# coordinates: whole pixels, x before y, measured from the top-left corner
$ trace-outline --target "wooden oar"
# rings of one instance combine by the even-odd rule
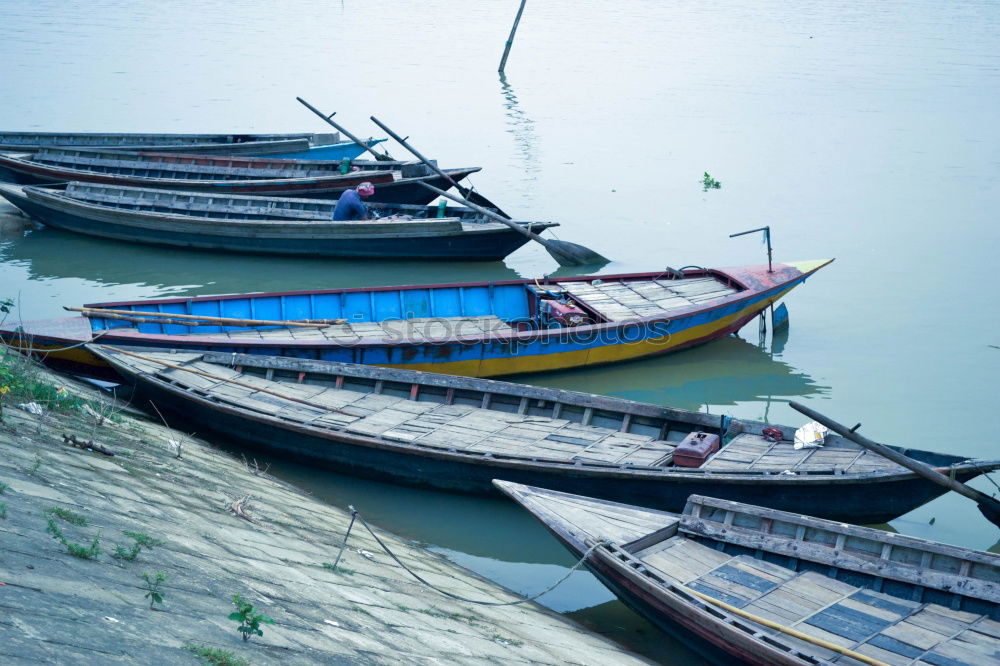
[[[982,514],[995,525],[1000,526],[1000,501],[950,477],[941,473],[929,465],[913,459],[900,452],[862,436],[853,429],[848,428],[804,405],[791,401],[789,406],[840,435],[856,443],[864,448],[888,459],[912,471],[925,479],[954,491],[975,501]]]
[[[325,405],[322,405],[243,382],[198,370],[171,363],[152,357],[128,351],[124,349],[102,345],[94,345],[107,352],[119,353],[129,356],[165,366],[170,368],[229,383],[291,401],[303,404],[311,407],[342,414],[349,416],[359,416],[356,414],[351,414],[341,409]]]
[[[573,266],[602,263],[608,263],[609,260],[586,247],[570,242],[542,238],[523,225],[497,215],[491,211],[462,198],[448,193],[425,182],[420,182],[422,186],[446,198],[466,206],[498,222],[502,223],[535,241],[541,244],[557,262],[565,266]]]
[[[393,159],[388,153],[382,154],[378,153],[364,141],[360,139],[338,123],[332,120],[332,116],[336,114],[336,112],[329,115],[325,114],[300,97],[295,97],[298,101],[309,109],[352,141],[374,156],[377,161],[393,161]]]
[[[150,311],[138,311],[64,306],[64,310],[77,312],[98,317],[104,317],[108,314],[144,317],[159,317],[175,319],[193,320],[236,326],[270,326],[293,327],[321,327],[346,323],[346,319],[290,320],[264,320],[192,315]],[[105,317],[111,319],[116,317]]]
[[[479,204],[496,210],[498,214],[508,219],[511,217],[490,200],[474,191],[459,184],[436,165],[410,145],[407,141],[385,125],[375,117],[371,115],[371,120],[427,166],[457,189],[467,199]]]

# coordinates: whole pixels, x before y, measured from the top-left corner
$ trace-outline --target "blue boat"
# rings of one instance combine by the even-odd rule
[[[694,268],[643,273],[504,281],[242,294],[92,304],[74,309],[84,316],[0,326],[0,339],[16,347],[42,354],[49,364],[62,364],[66,370],[95,376],[109,371],[106,363],[76,346],[97,339],[107,344],[285,356],[484,377],[573,368],[631,360],[671,352],[714,340],[736,331],[832,260],[818,260],[722,269]],[[319,328],[301,328],[299,320],[323,320],[330,324]]]

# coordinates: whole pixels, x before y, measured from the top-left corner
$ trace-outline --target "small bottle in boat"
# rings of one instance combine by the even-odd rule
[[[343,158],[340,165],[339,169],[340,173],[345,175],[351,171],[351,162],[350,158]]]
[[[447,202],[443,200],[439,202],[437,209],[437,213],[436,218],[442,218],[446,217]]]

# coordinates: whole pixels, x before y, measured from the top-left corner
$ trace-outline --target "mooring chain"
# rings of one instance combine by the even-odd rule
[[[599,540],[591,546],[573,566],[569,569],[565,575],[547,588],[529,597],[507,602],[498,602],[470,599],[439,588],[422,577],[407,566],[399,558],[377,535],[353,506],[348,506],[351,513],[351,519],[333,567],[334,571],[342,556],[355,521],[358,520],[372,536],[383,550],[403,569],[419,582],[441,594],[460,601],[481,605],[492,606],[507,606],[521,604],[535,600],[551,591],[568,579],[588,558],[597,548],[610,542],[605,539]]]

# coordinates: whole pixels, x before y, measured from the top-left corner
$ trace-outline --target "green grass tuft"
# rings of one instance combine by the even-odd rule
[[[45,510],[46,514],[57,517],[64,521],[77,526],[88,526],[88,521],[86,517],[82,515],[67,509],[56,507],[51,507]]]
[[[249,666],[250,662],[248,659],[238,656],[227,650],[198,645],[186,645],[184,649],[191,651],[205,664],[212,666]]]

